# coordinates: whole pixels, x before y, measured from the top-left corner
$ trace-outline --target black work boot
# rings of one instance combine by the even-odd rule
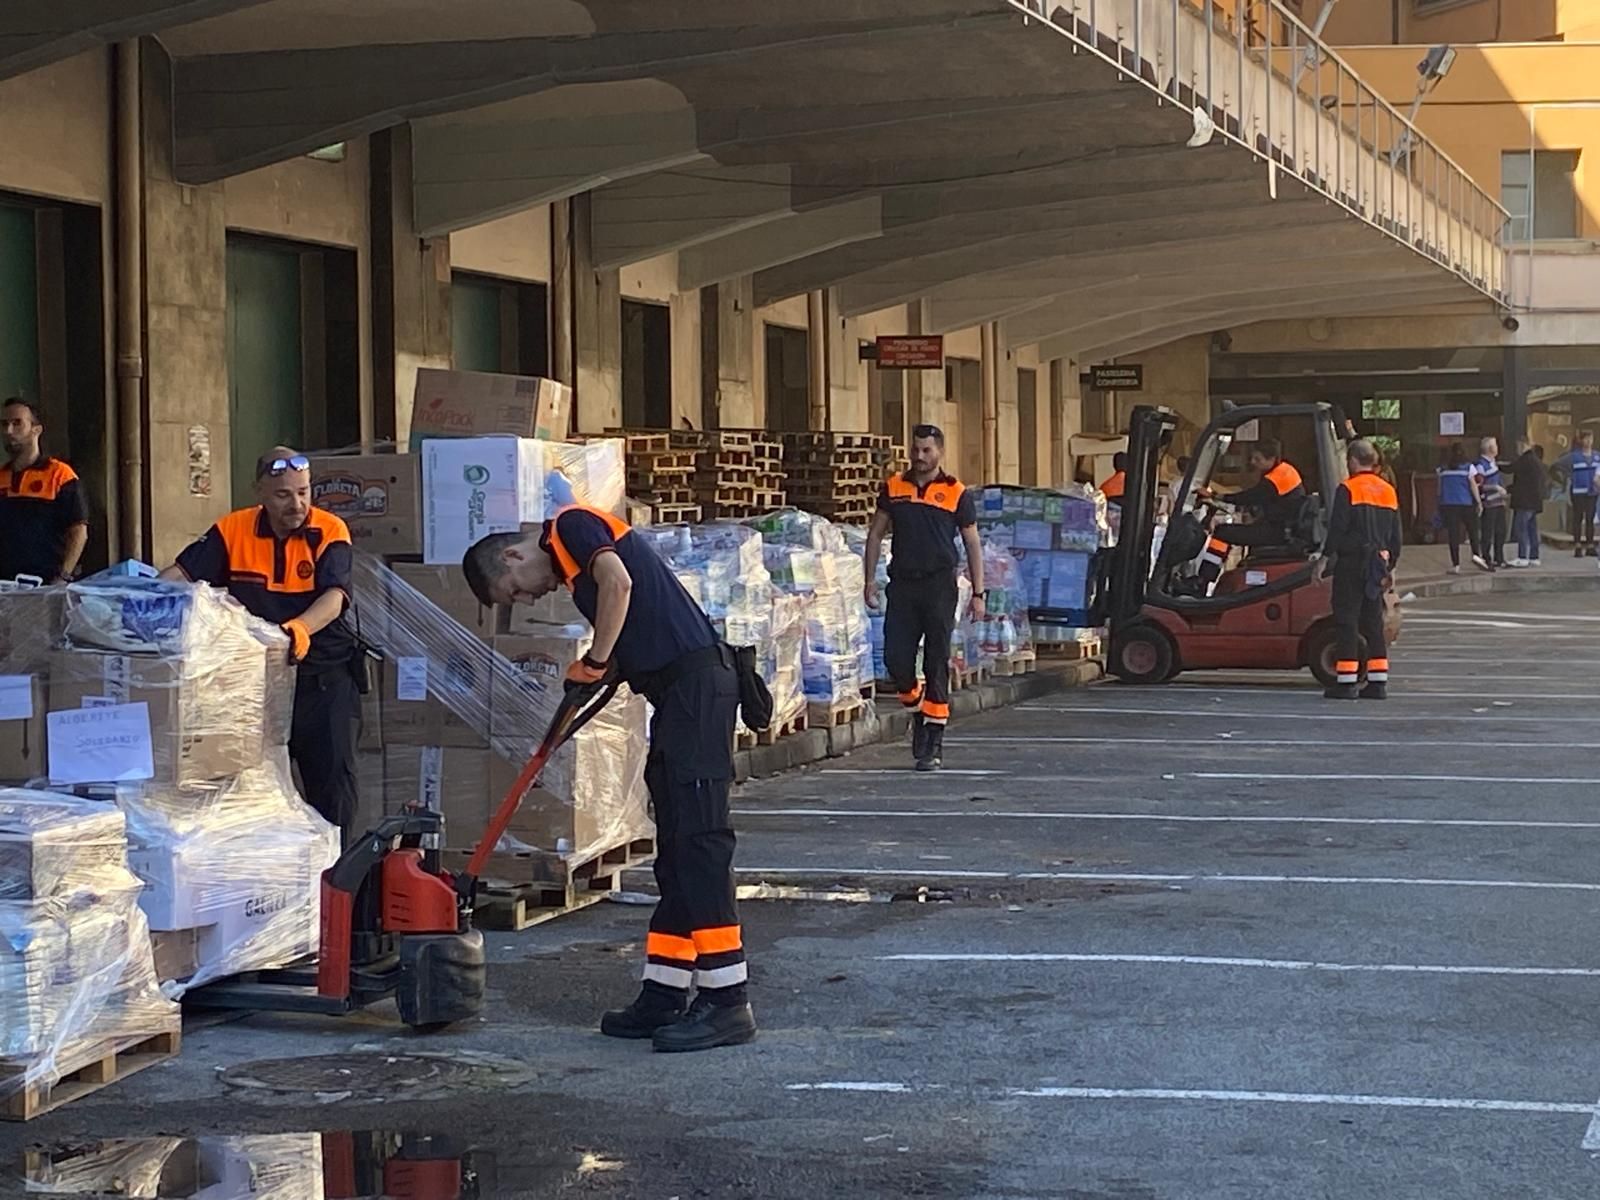
[[[942,744],[945,726],[938,723],[928,723],[925,727],[925,740],[922,753],[916,757],[915,770],[926,772],[938,770],[942,764]]]
[[[1575,544],[1573,555],[1576,558],[1581,558],[1585,556],[1585,551],[1583,546],[1579,544]]]
[[[1325,699],[1336,700],[1356,700],[1359,696],[1358,685],[1351,683],[1336,683],[1325,688],[1323,695]]]
[[[926,752],[927,740],[929,727],[920,711],[912,713],[912,755],[914,762],[920,761]]]
[[[661,1052],[690,1052],[746,1043],[754,1039],[757,1029],[749,1002],[727,1005],[719,1004],[702,993],[678,1021],[655,1030],[652,1036],[654,1050]]]
[[[1370,681],[1359,691],[1359,698],[1363,700],[1387,700],[1387,687],[1386,682],[1378,681]]]
[[[645,985],[638,997],[626,1008],[608,1011],[601,1016],[600,1031],[607,1036],[626,1039],[642,1039],[650,1037],[658,1030],[682,1019],[688,1005],[688,992],[665,989],[657,990]]]

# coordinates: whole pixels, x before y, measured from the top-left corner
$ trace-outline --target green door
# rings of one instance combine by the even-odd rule
[[[37,275],[34,214],[28,209],[0,205],[0,397],[23,395],[37,400],[39,387]]]
[[[454,367],[459,370],[499,373],[503,370],[502,359],[501,286],[491,283],[456,278],[452,283],[452,334]]]
[[[302,383],[301,291],[299,254],[248,240],[230,239],[227,249],[227,325],[233,501],[238,507],[252,503],[255,461],[276,443],[300,447],[304,426]]]

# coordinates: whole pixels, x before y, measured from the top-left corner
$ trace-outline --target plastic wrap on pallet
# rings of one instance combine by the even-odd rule
[[[282,966],[315,952],[318,941],[321,873],[339,856],[339,831],[303,802],[295,787],[287,751],[280,747],[269,753],[260,765],[229,779],[178,787],[153,782],[82,788],[88,796],[113,802],[126,816],[129,866],[145,886],[138,901],[152,930],[197,930],[197,970],[192,976],[162,985],[174,998],[190,988],[233,974]]]
[[[64,643],[65,618],[67,587],[63,585],[33,588],[0,582],[0,676],[38,675],[45,670],[49,656]]]
[[[382,607],[388,615],[372,639],[385,658],[385,672],[396,672],[396,699],[432,703],[482,744],[475,747],[389,741],[384,750],[384,812],[394,813],[408,807],[428,807],[444,813],[448,847],[474,846],[553,718],[562,696],[564,671],[586,649],[591,636],[585,628],[528,626],[487,644],[371,555],[357,552],[352,582],[358,605]],[[648,835],[649,826],[642,780],[646,744],[645,703],[626,689],[550,762],[541,787],[530,792],[497,850],[520,853],[531,848],[575,856]]]
[[[149,780],[180,786],[229,777],[257,766],[271,749],[287,745],[292,719],[295,670],[289,661],[289,639],[278,627],[253,617],[225,591],[202,584],[173,583],[141,578],[98,578],[67,586],[64,599],[64,641],[44,660],[51,714],[109,706],[143,706],[130,715],[149,730],[149,767],[120,759],[102,763],[85,754],[71,727],[84,721],[50,718],[48,730],[48,777],[58,785]]]
[[[312,1132],[193,1137],[157,1137],[73,1143],[29,1153],[25,1166],[25,1184],[30,1194],[128,1197],[141,1200],[180,1195],[213,1200],[318,1200],[349,1187],[344,1172],[354,1166],[343,1152],[324,1160],[324,1137],[341,1137]],[[358,1160],[364,1168],[382,1174],[383,1158],[363,1154]],[[386,1139],[374,1139],[372,1146],[387,1146]]]
[[[983,652],[988,656],[1013,654],[1033,648],[1027,598],[1023,587],[1019,562],[1007,545],[985,534],[982,539],[986,601],[986,617],[977,623],[976,633]]]
[[[0,958],[0,1095],[53,1082],[94,1042],[145,1037],[178,1029],[179,1009],[161,993],[154,970],[148,927],[139,906],[140,882],[128,869],[124,817],[115,807],[83,798],[19,789],[0,790]]]

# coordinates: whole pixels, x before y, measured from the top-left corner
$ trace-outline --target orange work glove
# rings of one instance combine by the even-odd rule
[[[595,665],[589,656],[585,655],[571,664],[567,670],[565,677],[567,683],[577,685],[588,685],[602,682],[606,677],[608,668],[606,664]]]
[[[311,633],[303,621],[296,619],[285,623],[280,627],[291,638],[290,661],[296,663],[303,661],[309,651],[311,639]]]

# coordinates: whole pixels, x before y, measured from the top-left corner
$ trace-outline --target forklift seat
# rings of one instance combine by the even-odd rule
[[[1321,525],[1321,501],[1319,493],[1311,493],[1303,498],[1292,517],[1286,524],[1285,539],[1283,544],[1251,547],[1248,559],[1256,565],[1307,560],[1316,552],[1322,540]]]

